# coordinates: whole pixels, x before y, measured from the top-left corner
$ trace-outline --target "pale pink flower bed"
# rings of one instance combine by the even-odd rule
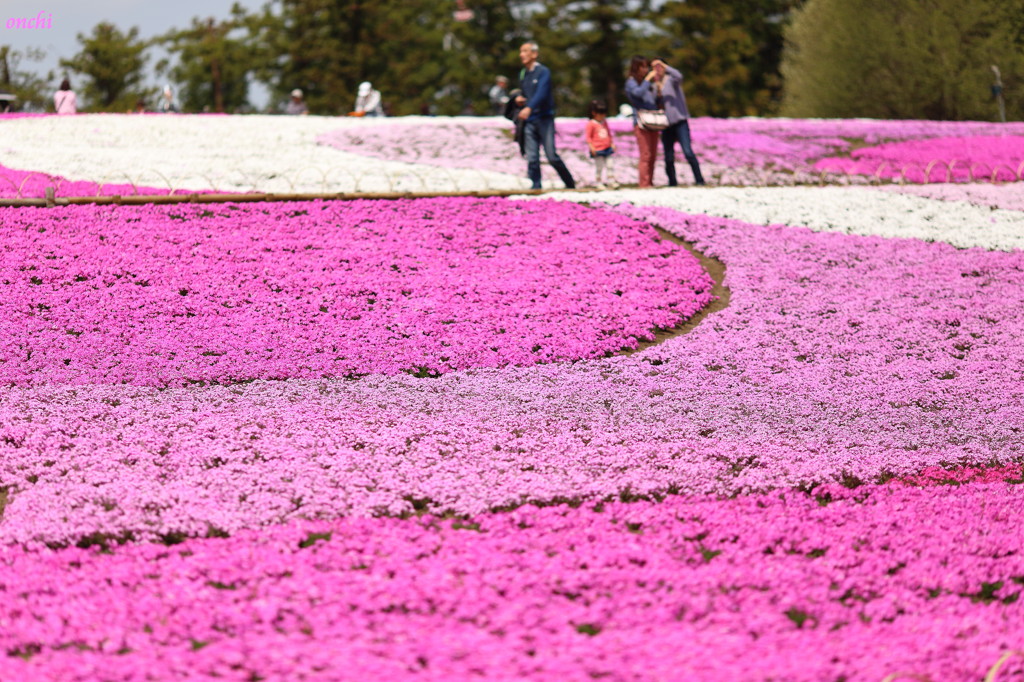
[[[59,680],[200,679],[249,680],[680,680],[877,680],[903,670],[945,681],[979,680],[1005,649],[1019,645],[1024,626],[1024,542],[1019,529],[1024,493],[1019,481],[965,487],[839,486],[726,500],[670,498],[665,501],[533,508],[456,520],[433,517],[296,522],[263,531],[243,531],[228,539],[193,540],[171,546],[143,544],[98,551],[27,552],[17,548],[0,549],[0,624],[0,673],[7,679]],[[1021,673],[1024,658],[1009,665],[1000,680]]]
[[[906,178],[913,182],[924,182],[923,167],[931,160],[951,162],[970,149],[972,164],[989,164],[985,180],[994,167],[1020,155],[997,142],[1004,139],[1015,149],[1024,133],[1024,123],[1008,123],[860,120],[742,119],[693,118],[690,123],[694,149],[706,175],[719,184],[751,185],[865,181],[877,171],[878,162],[868,163],[877,148],[880,154],[891,147],[875,145],[896,140],[906,144],[892,147],[894,159],[919,163],[918,176]],[[397,160],[449,168],[466,168],[524,175],[526,166],[511,138],[511,123],[499,120],[459,119],[444,123],[396,124],[344,129],[320,136],[319,142],[349,152],[380,159]],[[578,178],[589,182],[593,173],[583,134],[585,119],[561,118],[556,121],[556,140],[560,153]],[[609,119],[616,145],[619,181],[636,182],[637,147],[631,120]],[[679,148],[675,150],[683,185],[691,178]],[[660,145],[655,184],[665,184]],[[935,169],[929,182],[945,181]],[[544,171],[557,185],[557,178],[545,164]],[[899,166],[895,175],[883,174],[884,178],[899,177]]]
[[[1024,135],[1024,123],[1006,123],[862,120],[740,119],[695,118],[690,121],[694,147],[709,183],[746,186],[808,184],[865,184],[878,176],[885,180],[902,179],[911,182],[940,182],[951,179],[1007,180],[1021,177],[1020,141]],[[500,172],[525,177],[525,164],[511,138],[511,122],[495,119],[457,118],[449,120],[395,119],[379,125],[349,127],[319,136],[318,143],[370,158],[450,168]],[[169,188],[121,183],[96,183],[0,166],[0,198],[43,197],[46,187],[53,186],[58,197],[110,195],[167,195]],[[559,118],[556,125],[558,149],[582,185],[593,183],[593,168],[583,136],[584,119]],[[618,150],[615,159],[617,178],[622,183],[636,182],[637,147],[630,120],[614,119],[610,121]],[[693,181],[688,168],[677,148],[678,171],[682,185]],[[654,184],[666,184],[660,148]],[[546,164],[542,167],[548,185],[561,186],[554,172]],[[210,192],[206,187],[185,187],[173,193]],[[147,118],[156,126],[166,118],[155,115]],[[129,166],[117,170],[133,172]]]
[[[902,193],[945,201],[962,201],[979,206],[997,209],[1024,211],[1024,183],[989,184],[985,183],[963,184],[947,184],[913,185],[884,185],[877,188],[881,191]]]
[[[1022,647],[1022,457],[1024,326],[1018,310],[1024,279],[1024,254],[752,224],[655,208],[583,208],[556,203],[466,199],[392,203],[268,205],[258,207],[22,210],[4,214],[5,354],[8,387],[0,395],[0,573],[0,673],[27,679],[450,679],[877,680],[903,669],[957,682],[978,681],[1004,650]],[[494,340],[497,293],[530,273],[537,294],[499,318],[560,322],[565,354],[521,362],[510,352],[492,367],[471,354],[436,377],[390,365],[408,349],[434,358],[436,332],[457,352]],[[682,336],[630,356],[585,355],[607,338],[622,338],[635,311],[649,328],[707,298],[707,282],[687,254],[654,237],[653,223],[726,262],[731,304]],[[337,322],[319,305],[344,285],[361,295],[399,292],[381,323],[417,321],[409,338]],[[320,378],[319,333],[341,345],[372,345],[366,366]],[[482,314],[483,325],[431,325],[429,312]],[[85,371],[62,360],[97,333]],[[520,245],[515,274],[502,270],[500,250]],[[421,304],[403,303],[410,282],[428,292]],[[162,349],[184,354],[181,362],[152,352],[156,328]],[[246,341],[256,334],[249,356],[221,360]],[[93,325],[67,332],[66,315]],[[482,302],[459,309],[459,291]],[[645,295],[618,309],[634,288]]]

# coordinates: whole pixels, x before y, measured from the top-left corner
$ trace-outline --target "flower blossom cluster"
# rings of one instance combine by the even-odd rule
[[[86,180],[69,180],[62,177],[36,171],[23,171],[0,166],[0,198],[32,198],[45,197],[47,188],[55,188],[54,196],[89,197],[104,196],[163,195],[182,192],[173,192],[169,189],[122,182],[103,182],[99,183]]]
[[[830,232],[942,242],[964,248],[979,247],[988,249],[1011,250],[1024,248],[1024,212],[1016,208],[1024,198],[1024,184],[1015,184],[989,187],[987,191],[976,185],[946,185],[914,188],[909,186],[885,188],[886,195],[880,197],[881,187],[733,187],[660,189],[656,191],[628,190],[606,191],[599,195],[600,201],[608,203],[626,202],[671,208],[763,225],[777,224]],[[584,194],[554,192],[544,196],[575,201],[591,201],[595,197]]]
[[[1024,545],[1018,523],[1024,509],[1024,488],[1019,480],[964,487],[840,486],[723,500],[670,498],[663,501],[532,508],[468,518],[355,519],[307,522],[166,546],[150,544],[43,552],[0,549],[0,651],[0,673],[7,679],[78,681],[140,679],[144,671],[161,671],[161,679],[453,680],[724,680],[880,680],[899,671],[949,682],[977,681],[1024,633]],[[1024,658],[1004,668],[1004,680],[1024,670]]]
[[[985,183],[966,184],[895,185],[884,185],[876,188],[881,191],[909,194],[946,202],[962,202],[994,210],[1002,209],[1020,212],[1024,211],[1024,183],[989,184]]]
[[[101,192],[122,195],[209,192],[294,194],[298,193],[462,191],[489,189],[523,189],[530,186],[522,172],[511,175],[478,170],[450,169],[439,172],[437,167],[407,163],[400,154],[392,159],[373,159],[317,144],[317,136],[342,128],[359,131],[375,124],[362,119],[330,117],[81,114],[74,116],[47,116],[0,120],[0,150],[3,154],[0,169],[0,198],[43,197],[46,186],[53,187],[57,197],[94,196]],[[431,126],[441,123],[429,118],[393,121]]]
[[[1018,526],[1024,511],[1024,324],[1018,310],[1024,285],[1024,206],[1016,183],[1005,186],[721,188],[565,194],[575,202],[455,199],[129,208],[0,209],[0,326],[0,655],[0,677],[13,679],[430,680],[881,680],[894,675],[941,682],[977,682],[1007,652],[1024,649],[1024,548]],[[4,138],[5,163],[78,180],[124,160],[134,183],[155,158],[174,187],[209,187],[219,167],[283,187],[340,187],[316,165],[330,158],[375,174],[361,189],[522,182],[522,159],[489,168],[485,127],[507,151],[505,123],[438,120],[415,121],[449,147],[434,149],[399,120],[375,137],[376,123],[316,118],[78,116],[0,120],[21,134]],[[1012,134],[1013,124],[694,119],[695,147],[708,166],[730,158],[715,178],[722,183],[804,182],[814,161],[867,143]],[[716,295],[719,305],[685,334],[661,334],[632,353],[607,354],[694,315]],[[317,137],[342,126],[390,157],[314,144]],[[726,274],[716,286],[677,237]],[[578,150],[574,121],[558,121],[566,151]],[[480,159],[481,168],[441,167],[441,156]],[[1024,656],[1008,661],[996,682],[1024,674]],[[59,145],[28,148],[51,132]]]
[[[12,120],[22,118],[44,118],[49,116],[48,114],[39,112],[5,112],[0,114],[0,121]]]
[[[6,235],[0,262],[0,383],[8,385],[121,383],[158,386],[280,378],[344,377],[370,373],[434,375],[459,369],[594,358],[632,346],[688,319],[711,301],[712,280],[695,257],[636,220],[568,203],[527,203],[496,199],[433,199],[395,202],[371,201],[220,206],[72,207],[53,209],[0,209]]]
[[[960,182],[983,180],[1011,182],[1024,180],[1024,136],[1006,134],[998,136],[949,137],[893,142],[878,146],[856,149],[847,157],[821,159],[814,166],[817,170],[870,175],[886,178],[900,178],[913,183]]]
[[[1024,132],[1024,125],[905,121],[755,119],[720,119],[696,118],[689,121],[694,147],[706,176],[715,184],[741,185],[843,183],[857,180],[850,176],[875,174],[877,163],[868,167],[871,149],[857,149],[855,143],[872,145],[885,140],[918,141],[905,143],[917,151],[912,158],[923,165],[933,160],[949,162],[971,148],[974,163],[987,163],[988,173],[981,179],[977,166],[973,178],[986,180],[996,166],[1020,154],[999,146],[998,140],[1011,141]],[[410,162],[447,168],[469,168],[514,174],[522,173],[523,162],[512,139],[508,121],[462,119],[430,126],[385,124],[358,130],[344,128],[321,135],[317,141],[345,151],[379,159],[403,158]],[[590,178],[588,150],[583,133],[585,120],[568,118],[556,121],[556,144],[573,173],[583,178]],[[638,150],[631,120],[608,119],[616,147],[616,158],[626,165],[618,171],[621,180],[634,181]],[[662,163],[656,164],[655,184],[665,184]],[[936,171],[932,179],[907,178],[914,182],[942,181]],[[882,176],[888,178],[900,178],[900,167]],[[931,137],[955,135],[932,143]],[[1006,176],[1005,170],[997,179],[1020,179]],[[685,163],[676,149],[677,163]],[[851,154],[855,161],[836,154]],[[959,173],[949,179],[963,180]]]
[[[0,197],[42,197],[46,186],[54,187],[57,196],[199,192],[207,191],[293,193],[456,191],[527,188],[525,164],[511,135],[511,123],[497,118],[404,117],[383,122],[339,117],[207,116],[105,115],[2,117],[4,164],[0,169]],[[994,138],[1011,140],[1024,134],[1024,123],[997,124],[977,122],[695,118],[690,121],[694,147],[710,185],[865,184],[874,174],[861,175],[815,169],[815,162],[836,157],[845,159],[859,148],[935,138],[967,140]],[[559,117],[556,125],[558,150],[581,185],[591,182],[593,172],[583,135],[584,119]],[[610,119],[616,143],[617,180],[624,184],[636,181],[636,142],[629,119]],[[561,187],[555,172],[544,164],[544,187]],[[655,184],[666,184],[662,162],[655,168]],[[691,178],[680,156],[680,181],[686,185]],[[975,176],[991,174],[993,159],[988,159],[988,172],[977,166]],[[924,160],[951,163],[951,157]],[[945,154],[951,150],[937,147],[933,152]],[[942,174],[933,168],[934,181]],[[974,162],[987,160],[975,154]]]
[[[264,362],[289,381],[256,381],[239,385],[166,389],[91,385],[24,386],[0,394],[0,475],[8,491],[0,540],[68,544],[89,536],[146,539],[266,526],[297,518],[402,514],[418,509],[473,514],[526,502],[672,492],[731,494],[845,478],[869,481],[943,464],[1013,462],[1022,455],[1024,407],[1017,370],[1024,361],[1018,292],[1024,284],[1024,251],[987,251],[905,239],[886,239],[755,224],[624,204],[615,212],[664,227],[725,262],[729,304],[690,331],[634,354],[574,363],[462,370],[435,377],[368,375],[356,381],[290,378],[305,371],[301,364],[273,364],[276,350]],[[142,340],[119,348],[119,362],[154,362]],[[552,215],[563,215],[557,204],[524,202]],[[289,224],[285,220],[258,239],[269,240]],[[213,257],[202,242],[188,247]],[[879,201],[900,197],[875,193]]]

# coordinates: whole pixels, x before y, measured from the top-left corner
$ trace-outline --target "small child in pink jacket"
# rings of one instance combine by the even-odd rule
[[[586,123],[585,134],[591,156],[595,163],[596,188],[605,190],[604,179],[605,168],[607,168],[612,187],[619,186],[616,181],[611,157],[615,152],[614,140],[607,121],[607,106],[603,101],[593,100],[590,107],[590,120]]]

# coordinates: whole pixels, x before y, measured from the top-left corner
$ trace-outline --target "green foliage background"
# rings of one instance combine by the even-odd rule
[[[794,15],[786,34],[786,50],[781,69],[786,85],[782,114],[798,117],[848,117],[995,120],[998,111],[990,88],[995,79],[990,65],[998,65],[1003,75],[1008,120],[1021,118],[1024,99],[1024,0],[808,0]]]
[[[44,78],[26,68],[26,62],[37,62],[42,60],[46,54],[41,50],[15,50],[6,45],[0,45],[0,91],[14,94],[17,98],[15,105],[25,102],[40,109],[52,101],[51,83],[54,79],[54,74],[50,71]]]
[[[172,68],[166,59],[157,65],[159,73],[168,72],[171,80],[179,85],[180,104],[184,112],[233,112],[245,108],[248,102],[248,78],[258,51],[246,37],[245,30],[248,26],[248,18],[240,6],[235,5],[231,19],[223,21],[193,18],[190,28],[170,32],[156,39],[177,59]]]
[[[906,118],[995,120],[992,64],[1001,68],[1009,120],[1024,115],[1024,0],[516,0],[270,0],[257,12],[234,5],[229,18],[193,18],[188,26],[143,42],[134,27],[125,32],[109,23],[99,23],[89,35],[79,35],[80,52],[62,61],[87,111],[127,111],[142,97],[152,104],[155,92],[142,86],[149,48],[159,45],[171,55],[157,64],[157,71],[175,84],[183,111],[249,111],[249,84],[261,81],[271,92],[270,110],[281,110],[292,88],[302,88],[312,114],[339,115],[352,111],[359,82],[370,81],[382,93],[386,109],[393,115],[491,113],[486,94],[496,75],[508,75],[514,88],[519,76],[518,46],[528,39],[541,44],[540,60],[553,70],[559,115],[584,116],[591,99],[605,99],[613,109],[624,101],[625,70],[631,55],[659,56],[683,72],[688,102],[693,115]],[[39,105],[48,101],[55,86],[24,68],[40,54],[23,54],[0,45],[0,87],[15,90],[22,101]]]
[[[153,96],[153,89],[142,86],[144,78],[143,71],[148,58],[145,52],[148,43],[139,39],[139,28],[133,27],[126,33],[110,23],[102,22],[94,27],[91,35],[77,35],[83,49],[72,58],[59,60],[61,67],[84,76],[84,88],[75,88],[82,97],[85,106],[97,111],[127,112],[133,110],[137,100]]]

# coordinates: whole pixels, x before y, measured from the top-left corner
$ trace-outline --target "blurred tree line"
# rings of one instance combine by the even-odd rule
[[[190,25],[147,40],[103,22],[78,39],[82,50],[60,65],[84,85],[78,91],[92,110],[127,111],[140,99],[151,101],[156,92],[141,85],[151,48],[167,53],[155,65],[158,74],[175,84],[183,111],[247,111],[252,82],[263,83],[271,93],[271,109],[281,108],[293,88],[302,88],[312,114],[342,114],[351,111],[359,82],[372,81],[392,115],[488,113],[487,91],[497,75],[507,75],[513,88],[519,77],[518,46],[530,38],[541,44],[540,60],[554,70],[560,116],[584,116],[591,99],[605,99],[613,109],[624,101],[625,69],[632,54],[658,56],[680,69],[693,115],[730,116],[758,115],[899,117],[993,119],[996,110],[990,86],[992,64],[1002,69],[1009,117],[1019,117],[1024,101],[1024,0],[733,0],[271,0],[255,12],[236,4],[227,18],[194,18]],[[50,97],[44,81],[23,69],[37,54],[18,54],[0,46],[0,89],[16,90],[26,102]]]
[[[175,85],[183,111],[237,111],[249,108],[249,85],[259,81],[271,91],[271,108],[281,108],[294,88],[302,88],[312,114],[341,114],[352,110],[359,82],[372,81],[392,114],[435,114],[490,113],[486,94],[498,74],[509,77],[514,88],[519,77],[518,46],[527,39],[541,44],[541,61],[554,69],[560,115],[584,115],[592,98],[605,98],[613,108],[624,101],[625,68],[632,54],[659,55],[685,72],[693,113],[721,116],[771,114],[779,108],[781,89],[779,70],[784,20],[800,0],[549,0],[271,0],[257,12],[235,5],[227,18],[194,18],[189,25],[143,42],[134,27],[125,32],[105,22],[78,36],[81,51],[60,65],[72,77],[87,108],[100,111],[128,111],[141,99],[152,102],[156,91],[141,86],[151,47],[168,53],[154,65],[159,74]]]
[[[42,61],[46,54],[41,50],[36,49],[23,51],[13,49],[7,45],[0,45],[0,93],[6,93],[14,95],[18,102],[39,106],[46,102],[52,88],[54,74],[51,70],[43,77],[28,69],[26,62],[35,62]]]
[[[792,14],[782,68],[786,86],[782,114],[798,117],[848,117],[994,120],[997,116],[992,65],[998,67],[1002,75],[1008,118],[1019,119],[1024,111],[1024,0],[809,0]]]
[[[584,116],[592,99],[603,98],[614,108],[624,101],[625,68],[632,54],[660,55],[688,75],[694,113],[721,116],[771,114],[779,107],[781,90],[779,71],[785,19],[800,0],[688,0],[684,2],[657,0],[477,0],[429,2],[418,0],[275,0],[264,10],[256,43],[267,49],[256,77],[271,85],[279,102],[293,86],[307,91],[311,111],[338,114],[351,108],[358,82],[371,81],[383,94],[393,114],[488,113],[487,91],[498,74],[508,76],[514,88],[519,78],[518,45],[534,39],[541,45],[541,61],[554,72],[561,115]]]

